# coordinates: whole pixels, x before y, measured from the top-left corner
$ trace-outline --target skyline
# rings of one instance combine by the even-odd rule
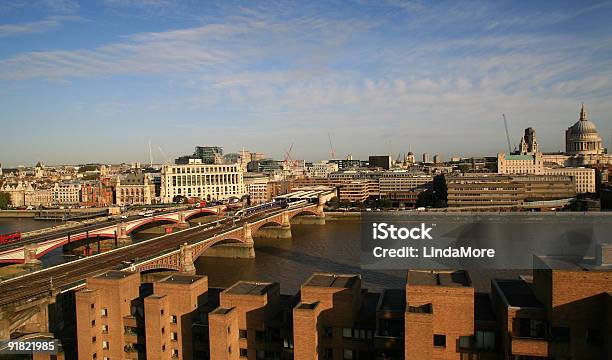
[[[534,127],[542,150],[551,152],[564,149],[564,131],[577,120],[580,104],[583,100],[608,149],[612,127],[612,26],[606,21],[612,14],[612,2],[565,2],[554,4],[429,3],[416,1],[292,3],[211,2],[202,7],[189,0],[178,4],[162,0],[110,0],[81,3],[64,0],[30,1],[4,1],[0,6],[0,37],[4,45],[0,51],[1,162],[5,167],[42,161],[47,164],[101,162],[148,162],[148,140],[153,142],[154,161],[164,163],[158,145],[172,158],[190,153],[195,145],[220,145],[229,153],[244,148],[282,159],[285,149],[295,142],[292,158],[313,160],[329,158],[329,132],[339,159],[350,153],[357,159],[371,154],[389,154],[394,158],[411,144],[415,155],[440,153],[446,160],[451,155],[494,155],[507,149],[501,113],[508,115],[510,135],[516,145],[524,127]]]

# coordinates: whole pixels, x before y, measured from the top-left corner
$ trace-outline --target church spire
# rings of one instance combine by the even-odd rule
[[[584,102],[582,102],[580,114],[580,118],[579,120],[583,121],[587,120],[587,113],[584,104]]]

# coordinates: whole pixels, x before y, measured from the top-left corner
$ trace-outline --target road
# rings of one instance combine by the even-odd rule
[[[161,254],[179,249],[181,244],[186,243],[193,244],[222,232],[239,228],[247,221],[253,222],[265,217],[270,216],[283,211],[283,209],[270,209],[232,223],[228,218],[224,224],[211,230],[209,225],[197,226],[178,233],[149,240],[136,245],[122,248],[93,257],[53,267],[18,278],[0,283],[0,306],[5,306],[12,303],[23,301],[30,301],[50,294],[51,288],[64,290],[83,283],[86,278],[100,274],[112,269],[128,268],[130,265],[122,265],[122,262],[128,262],[134,259],[144,259],[153,257]]]

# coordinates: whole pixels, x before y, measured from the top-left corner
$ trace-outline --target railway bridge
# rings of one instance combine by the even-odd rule
[[[83,240],[96,238],[101,239],[114,239],[114,248],[131,244],[130,234],[134,231],[146,225],[153,223],[171,223],[175,224],[180,228],[185,228],[189,226],[187,220],[195,216],[203,214],[221,215],[226,207],[222,206],[214,206],[216,207],[199,208],[160,214],[152,214],[139,218],[87,231],[76,231],[72,234],[64,235],[55,238],[47,239],[34,243],[18,244],[0,249],[0,263],[31,264],[37,264],[39,259],[49,252],[61,246],[73,244],[77,242],[83,243]]]
[[[299,215],[308,215],[312,218],[324,218],[323,202],[321,198],[315,203],[303,203],[282,208],[275,207],[256,212],[237,220],[227,219],[218,221],[214,224],[205,224],[183,229],[177,232],[126,246],[34,272],[0,283],[0,339],[27,337],[52,333],[63,341],[72,341],[74,335],[70,317],[74,310],[74,290],[84,287],[86,278],[98,275],[112,269],[151,272],[168,270],[195,273],[194,260],[208,252],[213,251],[217,248],[229,247],[230,252],[226,252],[226,256],[254,257],[254,235],[271,228],[282,232],[290,228],[290,220]]]

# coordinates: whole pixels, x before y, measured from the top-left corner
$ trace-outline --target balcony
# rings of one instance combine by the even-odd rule
[[[137,327],[137,322],[135,317],[131,315],[127,316],[124,316],[123,319],[123,325],[129,327]]]

